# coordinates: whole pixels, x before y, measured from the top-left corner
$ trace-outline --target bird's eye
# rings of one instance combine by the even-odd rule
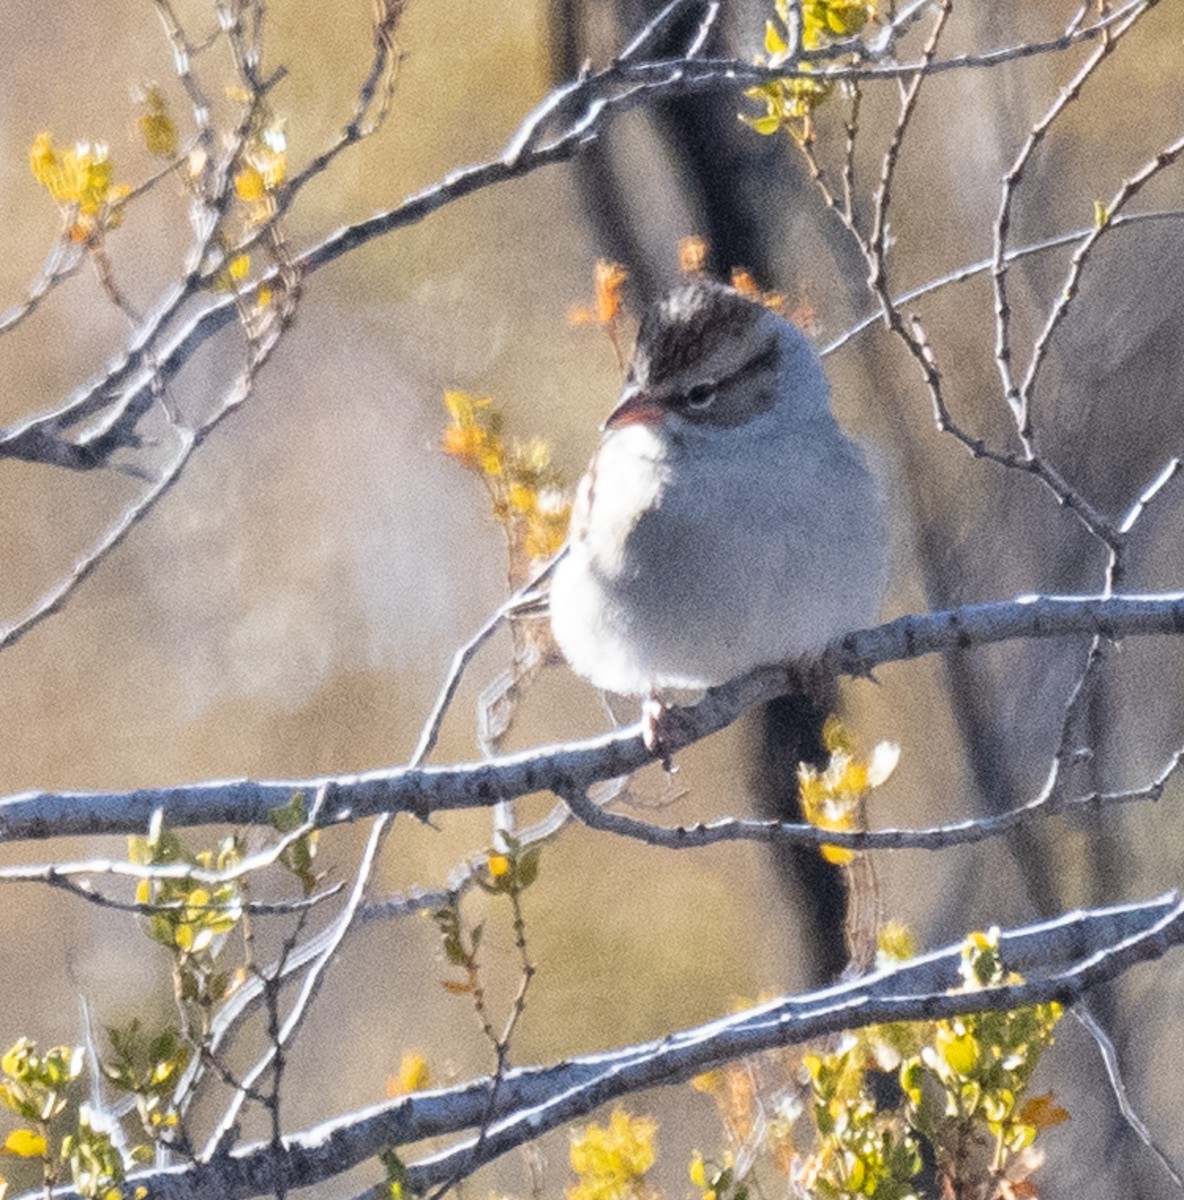
[[[695,411],[702,411],[708,409],[716,399],[716,384],[714,382],[697,384],[686,390],[684,397],[685,406],[689,409]]]

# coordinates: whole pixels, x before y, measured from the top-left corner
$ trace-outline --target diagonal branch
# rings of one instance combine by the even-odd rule
[[[1184,939],[1184,903],[1175,892],[1152,901],[1077,912],[1002,934],[1002,960],[1025,981],[972,992],[960,990],[960,943],[812,993],[780,998],[650,1042],[565,1060],[550,1066],[510,1069],[501,1080],[494,1108],[495,1121],[482,1140],[480,1159],[485,1162],[611,1100],[645,1088],[680,1083],[704,1071],[761,1051],[811,1042],[836,1032],[888,1021],[933,1020],[977,1011],[1009,1009],[1052,1000],[1070,1003],[1140,962],[1158,958]],[[417,1093],[338,1117],[302,1133],[248,1145],[209,1162],[133,1173],[127,1182],[130,1189],[143,1188],[155,1200],[192,1200],[212,1196],[232,1200],[321,1183],[390,1148],[479,1127],[488,1119],[492,1080],[483,1077],[446,1089]],[[409,1165],[406,1185],[418,1192],[476,1168],[475,1137]],[[77,1200],[77,1193],[67,1187],[54,1192],[65,1200]]]

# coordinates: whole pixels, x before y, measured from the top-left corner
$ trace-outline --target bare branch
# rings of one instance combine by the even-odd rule
[[[1183,461],[1178,457],[1172,457],[1156,477],[1139,496],[1119,525],[1119,533],[1125,536],[1130,532],[1149,506],[1155,499],[1163,488],[1179,473]]]
[[[207,1161],[222,1156],[237,1138],[237,1120],[243,1105],[251,1096],[253,1087],[273,1065],[298,1032],[324,979],[326,971],[342,942],[355,923],[381,848],[394,817],[384,814],[374,822],[356,872],[354,883],[343,911],[337,916],[320,951],[310,963],[298,996],[277,1034],[252,1068],[241,1079],[234,1095],[219,1118],[201,1157]]]
[[[419,221],[441,207],[470,194],[573,157],[594,138],[610,112],[676,95],[712,89],[744,87],[801,74],[819,81],[912,78],[921,70],[929,74],[954,67],[993,65],[1025,56],[1062,50],[1098,36],[1156,0],[1132,0],[1097,21],[1051,41],[1003,49],[983,55],[919,63],[848,67],[761,68],[741,61],[691,57],[653,62],[617,61],[596,75],[574,81],[553,91],[524,122],[499,158],[455,171],[437,183],[411,195],[393,209],[335,233],[292,259],[301,274],[311,273],[374,238]],[[203,266],[204,249],[190,256],[193,267],[184,280],[160,301],[146,327],[122,359],[63,406],[0,432],[0,456],[18,457],[81,470],[104,464],[112,446],[134,444],[134,424],[153,402],[149,381],[139,377],[146,352],[154,347],[185,302],[209,287],[222,265]],[[205,342],[235,318],[234,300],[213,301],[156,354],[161,382],[166,384]],[[64,442],[65,431],[108,407],[117,395],[115,415],[81,445]],[[233,255],[247,251],[266,231],[256,229],[232,249]],[[543,141],[543,129],[558,122],[562,113],[568,116],[551,140]],[[275,282],[278,271],[263,274],[252,286],[263,287]],[[217,194],[227,196],[224,181]]]
[[[70,573],[53,584],[22,617],[6,628],[0,628],[0,651],[17,642],[48,617],[61,610],[76,590],[149,513],[177,482],[191,457],[217,427],[243,405],[250,395],[255,378],[274,350],[291,317],[285,301],[262,335],[252,344],[247,365],[211,414],[195,429],[173,426],[180,442],[171,459],[161,471],[149,489],[123,511],[121,515],[75,564]],[[159,384],[158,373],[154,372],[146,386],[148,394],[155,394],[154,385]]]
[[[566,551],[562,548],[529,580],[495,611],[474,635],[456,651],[448,674],[422,730],[411,760],[411,765],[421,765],[435,746],[444,719],[466,670],[479,650],[501,625],[526,603],[533,599],[536,592],[552,574]]]
[[[1175,893],[1165,898],[1171,908],[1146,928],[1103,944],[1050,953],[1048,960],[1015,965],[1025,982],[969,992],[960,990],[958,980],[946,973],[941,990],[917,991],[889,968],[811,995],[778,1001],[749,1012],[662,1039],[633,1062],[616,1066],[611,1072],[557,1094],[545,1102],[505,1118],[491,1128],[479,1150],[475,1138],[410,1165],[406,1182],[416,1191],[433,1185],[437,1179],[469,1174],[482,1164],[639,1086],[675,1083],[760,1050],[812,1041],[819,1036],[885,1022],[949,1018],[968,1011],[996,1011],[1055,1000],[1069,1004],[1106,979],[1147,958],[1157,958],[1184,939],[1184,905]],[[916,961],[955,969],[961,947],[950,947]],[[1000,952],[1010,968],[1014,964],[1008,947]],[[1076,920],[1095,914],[1078,913]]]
[[[967,281],[992,269],[993,259],[985,258],[955,269],[943,275],[893,297],[891,302],[900,309],[947,287]],[[1079,242],[1089,235],[1089,230],[1080,229],[1053,236],[1035,243],[1009,249],[1005,255],[1008,263]],[[865,331],[882,322],[882,314],[876,311],[861,318],[842,333],[819,349],[820,356],[824,358],[837,352]],[[1119,215],[1110,222],[1112,228],[1135,226],[1147,222],[1169,221],[1174,222],[1184,220],[1184,210],[1163,210]]]

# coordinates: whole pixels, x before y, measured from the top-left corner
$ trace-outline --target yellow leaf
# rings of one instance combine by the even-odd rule
[[[745,116],[741,117],[745,124],[761,135],[768,136],[776,133],[782,128],[782,119],[776,115],[767,115],[759,118],[752,118]]]
[[[474,397],[462,392],[445,391],[444,402],[453,422],[445,430],[443,447],[446,453],[455,458],[469,469],[488,476],[501,475],[504,465],[505,447],[499,434],[500,415],[488,397]]]
[[[27,1038],[22,1037],[7,1050],[0,1062],[0,1070],[10,1077],[17,1077],[28,1058],[34,1044]]]
[[[531,514],[524,540],[523,547],[528,558],[533,561],[549,558],[558,551],[565,539],[570,518],[571,504],[564,495],[548,492],[539,496],[537,509]]]
[[[443,398],[446,409],[453,421],[459,424],[472,424],[475,419],[475,409],[482,402],[465,392],[445,390]]]
[[[41,1135],[27,1129],[17,1129],[8,1134],[3,1145],[2,1153],[24,1158],[44,1157],[47,1150],[46,1139]]]
[[[501,473],[502,451],[500,440],[493,437],[485,430],[474,424],[453,425],[444,430],[443,451],[469,469],[487,475],[497,475]]]
[[[96,219],[104,207],[125,198],[131,192],[127,185],[115,185],[106,144],[81,142],[73,147],[59,150],[54,148],[51,134],[45,132],[38,135],[30,150],[30,166],[34,177],[59,204],[75,206],[81,218],[69,232],[74,241],[84,241],[96,223]]]
[[[52,146],[52,135],[48,132],[41,132],[35,139],[30,150],[30,167],[36,181],[52,191],[50,187],[50,180],[58,168],[58,160]]]
[[[944,1041],[940,1048],[942,1056],[952,1069],[959,1074],[966,1076],[973,1070],[979,1059],[979,1045],[971,1033],[960,1033]]]
[[[853,752],[854,747],[849,733],[840,719],[832,714],[826,718],[823,729],[822,738],[825,748],[832,754],[838,751]]]
[[[859,32],[871,17],[873,6],[865,0],[828,0],[826,7],[826,21],[829,33],[841,37],[849,37]]]
[[[250,256],[246,254],[239,254],[230,260],[227,266],[227,271],[230,278],[236,281],[241,281],[249,276],[250,268]]]
[[[837,796],[848,797],[859,797],[865,794],[869,789],[868,770],[865,764],[854,759],[850,759],[842,763],[836,779],[833,785],[833,790]]]
[[[426,1059],[421,1055],[409,1052],[403,1055],[398,1074],[387,1081],[386,1095],[391,1098],[410,1094],[422,1090],[430,1084],[430,1072]]]
[[[628,275],[624,267],[601,259],[594,268],[594,281],[596,300],[594,309],[572,309],[569,314],[569,321],[573,324],[587,323],[610,324],[616,320],[622,304],[621,289]]]
[[[236,174],[234,183],[236,194],[244,201],[249,203],[261,200],[265,194],[265,190],[263,176],[254,166],[246,165]]]
[[[621,265],[602,260],[597,263],[594,274],[598,317],[602,324],[608,324],[617,317],[622,303],[620,291],[628,276],[627,272]]]
[[[1020,1120],[1041,1130],[1053,1127],[1071,1119],[1068,1111],[1055,1103],[1053,1093],[1049,1092],[1029,1099],[1023,1106],[1019,1115]]]
[[[877,929],[877,938],[878,956],[889,962],[904,961],[916,955],[916,943],[910,930],[899,920],[890,920]]]
[[[695,1152],[689,1164],[688,1173],[690,1180],[694,1186],[704,1190],[707,1186],[706,1166],[703,1157],[699,1152]]]
[[[488,865],[489,874],[495,878],[503,877],[508,874],[510,870],[510,863],[508,857],[498,854],[489,856]]]
[[[657,1125],[647,1117],[633,1117],[621,1110],[613,1112],[608,1127],[592,1124],[572,1137],[570,1152],[571,1167],[585,1184],[593,1181],[607,1185],[610,1192],[623,1191],[625,1185],[635,1181],[649,1170],[654,1161],[653,1141]]]
[[[760,297],[760,289],[750,272],[743,268],[737,267],[732,269],[731,281],[733,288],[745,295],[755,299]]]
[[[788,44],[777,29],[772,21],[767,21],[764,42],[765,48],[769,55],[776,57],[787,52],[789,48]]]
[[[520,482],[511,482],[508,491],[508,501],[511,508],[522,513],[530,513],[537,505],[537,494],[534,489]]]

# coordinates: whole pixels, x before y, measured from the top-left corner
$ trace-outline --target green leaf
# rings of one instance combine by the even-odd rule
[[[517,881],[520,888],[524,889],[529,887],[537,880],[541,853],[541,846],[535,846],[524,852],[518,860]]]
[[[268,815],[270,824],[280,833],[288,833],[300,827],[307,819],[307,814],[303,792],[294,793],[288,804],[271,809]]]

